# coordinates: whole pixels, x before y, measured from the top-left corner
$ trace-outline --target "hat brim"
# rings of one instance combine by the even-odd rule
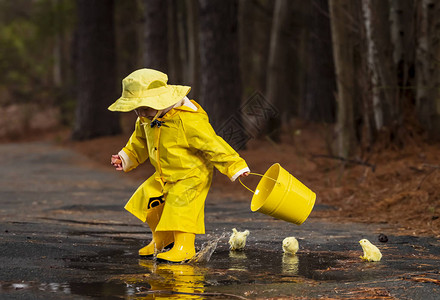
[[[141,107],[148,107],[152,108],[156,110],[162,110],[171,106],[175,104],[186,96],[190,92],[191,88],[188,86],[172,85],[168,85],[167,88],[168,91],[159,95],[152,96],[139,98],[135,97],[121,97],[107,108],[111,111],[128,112]]]

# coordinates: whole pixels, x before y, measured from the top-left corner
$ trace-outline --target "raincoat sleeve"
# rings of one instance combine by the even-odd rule
[[[197,151],[201,151],[208,160],[222,173],[227,176],[233,181],[240,175],[245,172],[249,172],[249,169],[246,163],[232,147],[225,141],[221,137],[217,135],[209,122],[207,117],[202,117],[195,120],[191,120],[187,122],[183,120],[183,125],[188,143],[189,147]]]
[[[135,129],[133,133],[128,141],[126,145],[119,153],[122,161],[123,169],[126,172],[128,172],[135,168],[139,165],[145,162],[148,158],[148,151],[145,133],[141,125],[139,117],[136,122]]]

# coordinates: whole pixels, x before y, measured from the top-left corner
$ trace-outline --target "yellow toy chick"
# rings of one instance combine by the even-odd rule
[[[248,231],[250,230],[246,230],[242,232],[238,232],[235,227],[232,230],[233,232],[231,236],[230,237],[229,242],[230,246],[230,250],[243,250],[245,247],[246,243],[246,239],[250,232]]]
[[[295,255],[299,248],[299,244],[296,238],[294,237],[286,237],[283,241],[282,247],[284,252],[293,255]]]
[[[374,245],[366,239],[363,239],[359,241],[359,242],[363,250],[364,254],[363,256],[360,256],[360,258],[366,261],[373,262],[377,262],[381,260],[382,256],[382,255],[379,249]]]

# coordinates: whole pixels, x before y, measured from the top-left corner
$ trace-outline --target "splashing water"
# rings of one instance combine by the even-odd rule
[[[221,236],[208,241],[202,245],[202,249],[196,253],[194,257],[188,262],[190,263],[201,263],[208,262],[210,259],[216,248],[219,241],[227,235],[224,232]]]

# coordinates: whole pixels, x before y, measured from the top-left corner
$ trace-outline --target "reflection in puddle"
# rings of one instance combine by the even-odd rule
[[[29,287],[29,285],[25,283],[14,283],[10,286],[12,286],[12,288],[17,290],[20,289],[24,289]]]
[[[69,283],[39,283],[29,282],[9,283],[4,282],[0,284],[0,294],[7,292],[23,290],[37,290],[41,292],[62,293],[67,294],[71,294],[71,289]]]
[[[156,264],[156,262],[152,260],[139,260],[139,265],[146,268],[149,273],[144,275],[146,280],[150,286],[150,290],[145,292],[145,294],[154,294],[154,299],[167,299],[175,297],[181,299],[201,299],[205,289],[204,283],[205,277],[200,267],[188,264]],[[141,293],[138,293],[136,299],[144,299],[139,297]]]
[[[299,259],[297,255],[292,255],[288,253],[284,253],[282,259],[282,273],[286,275],[296,275],[298,274],[299,266]]]
[[[247,265],[248,263],[246,254],[242,251],[229,251],[230,265],[228,269],[228,270],[235,271],[247,271]]]

